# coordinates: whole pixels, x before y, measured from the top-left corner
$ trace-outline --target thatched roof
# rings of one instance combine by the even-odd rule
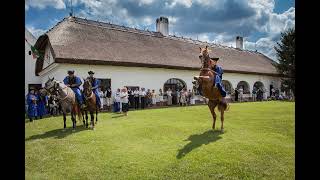
[[[220,58],[219,63],[226,72],[234,72],[273,75],[278,74],[274,66],[271,64],[272,60],[260,53],[248,51],[206,43],[195,40],[172,36],[164,36],[158,32],[147,31],[131,28],[74,17],[69,17],[64,19],[51,29],[45,34],[39,37],[35,45],[36,49],[37,48],[43,51],[48,42],[51,45],[55,62],[60,63],[89,64],[99,64],[129,66],[155,67],[181,69],[199,69],[201,65],[198,57],[199,53],[199,47],[209,46],[211,50],[210,55],[215,56]],[[42,69],[43,60],[39,59],[37,61],[36,73],[39,73]]]

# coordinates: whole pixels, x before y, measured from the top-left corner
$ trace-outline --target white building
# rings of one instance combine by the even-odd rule
[[[28,92],[28,90],[31,86],[36,87],[41,87],[41,79],[40,77],[35,75],[35,69],[36,59],[33,59],[33,58],[31,50],[31,45],[34,45],[37,39],[26,29],[25,30],[25,94],[29,93]]]
[[[43,35],[39,37],[35,45],[38,50],[46,52],[43,59],[38,58],[35,72],[43,86],[50,76],[61,81],[67,74],[67,70],[75,70],[75,75],[84,78],[88,76],[87,72],[93,69],[97,78],[101,79],[103,88],[111,87],[112,91],[124,86],[143,87],[147,89],[155,89],[157,93],[160,88],[165,90],[169,87],[176,89],[183,87],[188,89],[192,89],[192,81],[194,76],[199,75],[199,71],[201,64],[198,57],[199,53],[199,48],[208,45],[211,50],[210,54],[220,58],[218,63],[224,68],[223,82],[229,94],[237,87],[243,87],[245,96],[249,97],[254,85],[263,87],[268,95],[271,87],[280,88],[280,77],[272,63],[273,61],[259,52],[255,52],[243,50],[243,42],[237,42],[237,48],[227,47],[215,44],[210,44],[200,41],[167,35],[168,29],[168,20],[162,17],[156,21],[158,32],[147,31],[79,18],[77,17],[69,17],[64,19]],[[237,41],[243,41],[242,38],[237,37]]]

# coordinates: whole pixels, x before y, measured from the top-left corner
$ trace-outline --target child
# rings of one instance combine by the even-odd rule
[[[128,98],[128,93],[126,88],[123,88],[120,95],[121,100],[122,104],[122,112],[124,112],[125,116],[129,115],[127,113],[129,109]]]

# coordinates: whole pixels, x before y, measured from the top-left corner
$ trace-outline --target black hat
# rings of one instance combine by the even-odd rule
[[[209,59],[216,61],[220,60],[219,59],[218,57],[212,57]]]
[[[69,69],[68,74],[74,74],[74,70],[70,70]]]
[[[89,74],[94,74],[94,72],[93,71],[89,71],[88,74],[91,75]]]

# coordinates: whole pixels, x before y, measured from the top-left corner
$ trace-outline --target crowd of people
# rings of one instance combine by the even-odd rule
[[[187,91],[184,87],[180,92],[179,90],[173,91],[169,88],[164,93],[161,88],[157,91],[153,89],[137,88],[132,88],[134,89],[124,87],[122,89],[118,88],[114,93],[109,89],[104,92],[100,92],[100,96],[102,104],[102,109],[104,109],[115,112],[122,112],[124,108],[127,112],[128,109],[142,109],[154,107],[167,106],[178,105],[182,106],[186,106],[191,104],[191,100],[194,95],[191,90]]]

